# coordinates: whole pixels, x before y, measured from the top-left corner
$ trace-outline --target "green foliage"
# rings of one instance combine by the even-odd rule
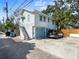
[[[12,30],[16,28],[14,24],[13,23],[13,18],[9,18],[11,19],[7,19],[6,22],[5,29]]]
[[[0,31],[4,30],[5,28],[5,26],[4,25],[0,25]]]
[[[77,15],[73,15],[71,10],[75,11],[72,9],[74,8],[66,9],[65,11],[65,6],[63,10],[61,7],[64,3],[63,4],[63,0],[58,1],[60,0],[54,2],[57,4],[53,5],[48,5],[47,9],[42,11],[42,12],[46,14],[51,13],[53,13],[52,17],[52,21],[54,21],[59,28],[59,26],[63,28],[64,28],[65,25],[73,25],[77,23],[77,19],[79,19],[78,16],[79,18],[79,14]],[[69,3],[71,3],[70,0]],[[58,4],[59,3],[61,4]]]

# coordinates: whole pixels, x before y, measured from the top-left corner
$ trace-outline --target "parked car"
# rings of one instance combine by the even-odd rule
[[[7,31],[5,32],[6,36],[10,36],[10,31]]]
[[[6,34],[6,36],[15,37],[16,35],[16,31],[15,33],[13,29],[12,31],[8,31],[4,34]]]
[[[49,30],[47,34],[48,39],[49,38],[56,39],[63,38],[64,36],[63,32],[58,30]]]

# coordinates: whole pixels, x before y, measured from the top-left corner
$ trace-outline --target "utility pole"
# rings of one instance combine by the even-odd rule
[[[5,27],[4,16],[2,20],[3,22],[3,23],[2,26],[3,24],[2,28],[4,31]]]
[[[8,18],[9,20],[8,15],[8,0],[5,0],[5,5],[4,10],[6,15],[5,18],[5,26],[7,23]],[[8,30],[8,29],[7,28],[7,30]]]
[[[5,25],[4,18],[4,16],[2,20],[4,25]]]
[[[8,2],[6,0],[6,5],[5,9],[6,13],[6,18],[8,21]]]

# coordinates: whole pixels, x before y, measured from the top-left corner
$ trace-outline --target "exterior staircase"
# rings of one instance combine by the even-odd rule
[[[24,40],[27,40],[25,39],[30,40],[30,38],[24,26],[20,27],[22,28],[22,31],[24,36]]]

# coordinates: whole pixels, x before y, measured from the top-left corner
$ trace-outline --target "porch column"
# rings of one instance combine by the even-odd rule
[[[35,32],[36,34],[36,29],[33,25],[32,34],[33,38],[36,39],[36,35]]]
[[[45,39],[47,35],[47,31],[45,27]]]

